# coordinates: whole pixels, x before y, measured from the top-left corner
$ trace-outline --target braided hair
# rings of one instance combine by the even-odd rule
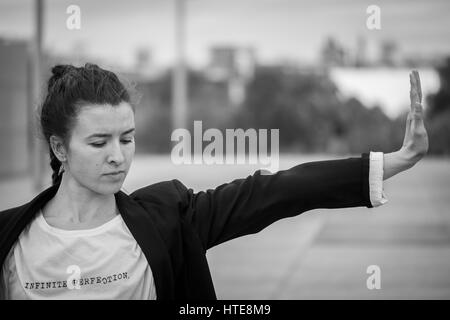
[[[52,75],[48,81],[47,94],[41,106],[40,115],[40,124],[43,135],[49,146],[50,164],[53,172],[52,177],[52,184],[60,184],[62,177],[61,167],[63,165],[54,153],[50,144],[50,137],[53,135],[61,138],[66,146],[68,146],[71,131],[74,126],[76,118],[81,107],[90,104],[103,104],[118,105],[122,102],[127,102],[131,104],[129,92],[124,85],[112,71],[105,70],[94,64],[88,63],[81,67],[76,67],[72,65],[57,65],[52,68]]]

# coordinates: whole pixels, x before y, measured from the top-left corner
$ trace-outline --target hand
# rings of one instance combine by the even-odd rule
[[[407,118],[405,135],[402,147],[399,152],[412,166],[420,160],[428,152],[428,136],[424,124],[424,114],[422,104],[422,94],[419,73],[415,70],[410,73],[410,85],[411,83],[410,96],[411,106]]]
[[[410,78],[411,87],[410,94],[411,106],[410,111],[407,117],[405,135],[402,147],[397,151],[384,154],[383,181],[397,174],[414,166],[428,151],[428,136],[424,124],[423,117],[423,109],[421,103],[422,99],[422,95],[419,75],[417,71],[412,71]]]

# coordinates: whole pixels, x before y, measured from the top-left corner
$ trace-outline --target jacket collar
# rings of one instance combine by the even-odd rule
[[[168,250],[150,214],[135,200],[120,190],[115,196],[117,205],[120,212],[125,223],[142,250],[152,270],[156,289],[157,299],[174,299],[174,282],[170,257]],[[5,258],[15,242],[19,239],[20,234],[47,202],[54,197],[60,185],[53,185],[42,192],[31,201],[20,208],[11,218],[8,223],[5,233],[0,236],[0,265],[3,265]]]

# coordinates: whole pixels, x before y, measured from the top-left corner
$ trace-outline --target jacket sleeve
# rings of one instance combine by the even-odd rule
[[[234,180],[230,183],[223,184],[216,188],[196,193],[177,180],[172,180],[180,195],[185,219],[195,228],[203,244],[205,251],[223,242],[242,236],[258,232],[279,219],[294,216],[306,211],[318,208],[342,208],[364,206],[372,208],[369,196],[369,153],[363,153],[361,157],[333,160],[309,162],[298,165],[286,170],[280,171],[272,175],[262,175],[259,170],[247,178]]]

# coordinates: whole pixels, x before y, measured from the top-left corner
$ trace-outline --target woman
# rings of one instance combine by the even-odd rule
[[[379,152],[363,153],[361,157],[305,163],[272,175],[262,175],[258,169],[253,175],[220,186],[213,190],[195,193],[177,180],[166,181],[145,187],[127,195],[120,190],[129,169],[135,150],[135,132],[134,111],[128,92],[113,73],[91,64],[78,68],[68,65],[54,67],[48,83],[48,92],[41,110],[42,132],[49,146],[53,185],[26,204],[0,213],[0,260],[2,267],[2,297],[6,299],[216,299],[215,293],[205,254],[209,248],[237,237],[258,232],[275,221],[317,208],[341,208],[363,206],[370,208],[387,202],[382,193],[382,181],[412,166],[426,154],[429,140],[424,126],[418,72],[411,73],[411,110],[408,117],[403,146],[396,152],[385,154]]]

